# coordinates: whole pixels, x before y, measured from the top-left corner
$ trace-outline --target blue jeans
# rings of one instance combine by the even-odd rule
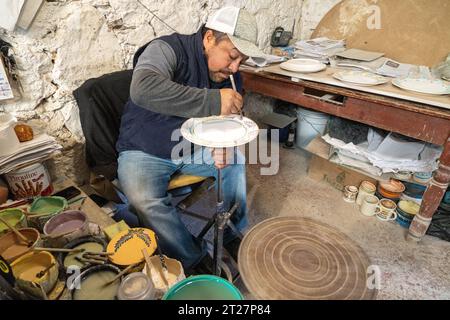
[[[203,148],[196,151],[193,155],[176,161],[158,158],[140,151],[126,151],[120,153],[118,161],[118,175],[121,188],[128,199],[129,203],[134,209],[138,216],[141,226],[152,229],[157,234],[162,251],[169,256],[180,261],[186,270],[193,267],[207,254],[206,243],[195,238],[188,230],[182,221],[178,211],[171,203],[171,196],[167,191],[170,179],[176,173],[208,177],[217,177],[217,172],[209,150]],[[246,188],[246,182],[245,167],[242,154],[238,154],[242,164],[231,165],[222,170],[222,186],[225,209],[229,210],[234,203],[240,202],[239,209],[233,214],[232,221],[241,232],[247,227]],[[210,209],[215,211],[215,206]]]

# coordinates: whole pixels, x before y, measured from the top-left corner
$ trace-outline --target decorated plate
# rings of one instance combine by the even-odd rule
[[[293,59],[288,61],[281,64],[280,63],[280,68],[289,71],[303,73],[310,73],[319,72],[325,69],[326,69],[326,65],[316,60],[310,59]]]
[[[341,71],[334,74],[333,77],[343,82],[355,84],[363,86],[373,86],[383,84],[389,82],[389,79],[369,72],[361,71]]]
[[[244,145],[256,139],[259,133],[259,128],[255,122],[245,117],[241,120],[239,115],[232,115],[230,116],[217,116],[205,118],[195,118],[187,120],[182,126],[181,133],[185,139],[195,144],[206,147],[217,148],[223,148],[234,147]]]
[[[444,81],[436,79],[437,80],[422,79],[406,78],[401,79],[396,79],[392,80],[393,85],[405,90],[412,91],[420,93],[436,95],[441,95],[450,94],[450,85],[446,84]]]
[[[150,257],[154,253],[157,247],[155,234],[151,229],[137,228],[133,228],[119,233],[110,241],[107,247],[107,253],[114,253],[109,258],[113,264],[121,266],[127,266],[139,263],[145,260],[141,249],[146,249]]]

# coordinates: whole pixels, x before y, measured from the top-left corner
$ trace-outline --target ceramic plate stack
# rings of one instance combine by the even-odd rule
[[[361,71],[353,71],[347,70],[349,71],[341,71],[334,74],[333,77],[343,82],[354,84],[362,86],[373,86],[383,84],[389,82],[387,78],[369,72]]]
[[[316,60],[312,59],[293,59],[281,64],[280,63],[280,68],[289,71],[293,72],[306,73],[312,73],[319,72],[325,69],[326,69],[326,65]]]
[[[437,79],[434,80],[426,79],[404,78],[402,79],[396,79],[392,80],[392,84],[402,89],[406,90],[425,94],[438,95],[443,95],[450,94],[450,85],[441,80]]]

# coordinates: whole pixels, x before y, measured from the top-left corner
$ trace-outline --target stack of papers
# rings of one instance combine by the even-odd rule
[[[413,65],[400,63],[396,61],[390,59],[386,59],[382,65],[378,68],[376,70],[377,73],[381,75],[395,78],[402,77],[406,77],[417,67]]]
[[[412,141],[408,138],[391,133],[386,138],[371,129],[368,135],[368,141],[358,145],[351,143],[347,144],[340,140],[332,138],[328,135],[322,138],[336,149],[337,156],[339,163],[359,168],[376,175],[380,176],[384,173],[395,173],[400,171],[415,172],[432,172],[436,170],[438,166],[438,160],[443,151],[441,147],[418,141]]]
[[[287,60],[287,57],[272,55],[267,54],[262,57],[251,57],[244,63],[247,65],[254,67],[264,67],[270,64],[283,62]]]
[[[339,53],[345,51],[345,40],[331,40],[325,37],[302,41],[300,41],[295,44],[296,49],[295,54],[295,58],[306,58],[315,59],[320,61],[324,63],[329,63],[329,59]]]
[[[0,157],[0,174],[4,174],[38,162],[46,160],[60,153],[62,148],[63,147],[56,142],[55,138],[49,136],[45,134],[41,134],[36,136],[33,140],[27,142],[21,143],[18,149],[12,151],[11,155]]]

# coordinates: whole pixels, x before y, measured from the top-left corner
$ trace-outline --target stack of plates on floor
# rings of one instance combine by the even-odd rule
[[[334,74],[333,77],[343,82],[365,86],[371,86],[383,84],[389,82],[387,78],[369,72],[359,71],[341,71]]]
[[[316,60],[312,59],[293,59],[281,64],[280,63],[280,68],[284,69],[285,70],[293,72],[306,73],[312,73],[319,72],[325,69],[326,69],[326,65]]]
[[[438,95],[443,95],[450,94],[450,85],[441,80],[437,79],[411,78],[405,78],[401,79],[396,79],[392,80],[393,85],[405,90],[421,93],[427,94]]]

